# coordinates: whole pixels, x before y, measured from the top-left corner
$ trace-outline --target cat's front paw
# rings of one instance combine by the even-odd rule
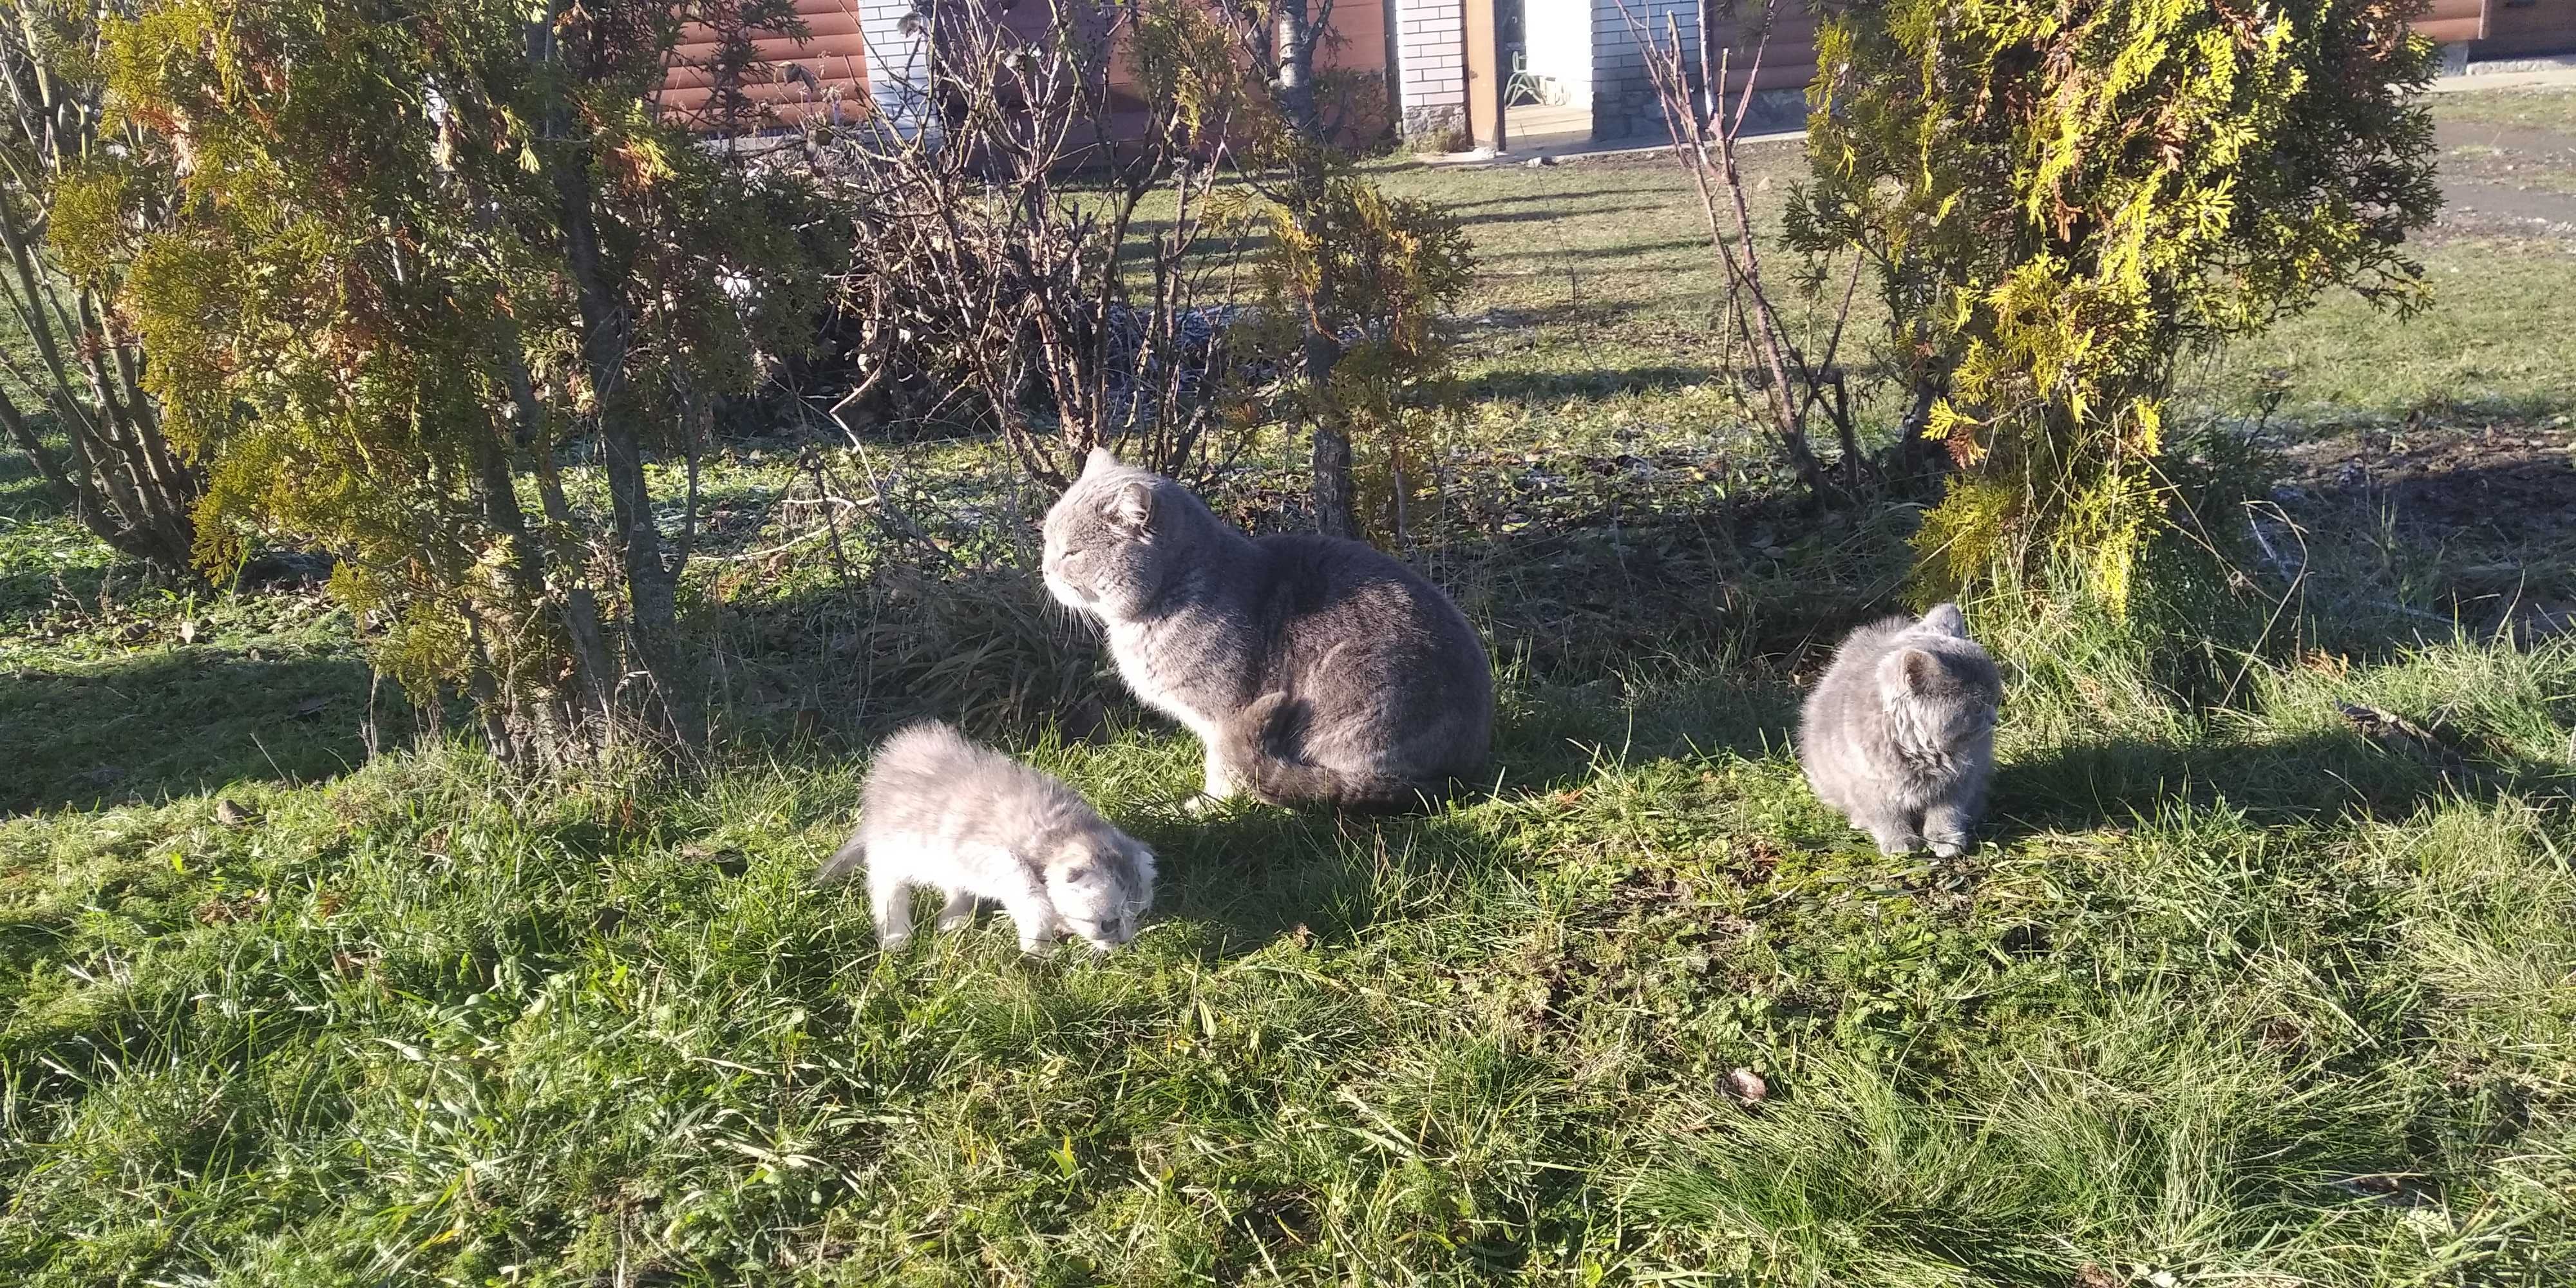
[[[1206,818],[1223,812],[1228,808],[1230,798],[1202,792],[1185,798],[1178,807],[1186,815],[1193,818]]]
[[[1931,850],[1936,857],[1944,859],[1956,858],[1966,853],[1972,844],[1970,838],[1962,835],[1947,835],[1928,838]]]
[[[1888,857],[1897,857],[1909,854],[1922,845],[1922,838],[1911,834],[1881,833],[1874,836],[1882,855]]]
[[[903,951],[913,939],[909,932],[904,933],[881,935],[879,941],[881,950],[890,953]]]

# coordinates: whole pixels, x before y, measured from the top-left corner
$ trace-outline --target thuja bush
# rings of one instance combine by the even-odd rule
[[[1430,482],[1427,433],[1461,401],[1443,316],[1463,295],[1474,275],[1471,248],[1458,220],[1431,203],[1388,197],[1368,179],[1336,167],[1312,196],[1250,201],[1228,216],[1264,237],[1253,266],[1258,308],[1237,338],[1254,370],[1271,370],[1285,377],[1275,404],[1339,436],[1351,455],[1346,483],[1318,477],[1319,526],[1334,533],[1400,543],[1408,536],[1410,500]],[[1348,526],[1332,516],[1338,486]],[[1329,358],[1314,362],[1311,348],[1329,345]]]
[[[2179,360],[2258,330],[2340,288],[2402,310],[2424,300],[2423,276],[2403,242],[2437,210],[2430,118],[2419,97],[2432,72],[2432,46],[2410,28],[2419,0],[2290,0],[2265,6],[2199,0],[1862,0],[1831,7],[1818,35],[1819,73],[1810,90],[1812,183],[1792,202],[1791,237],[1811,253],[1857,249],[1872,261],[1924,413],[1915,431],[1940,441],[1956,471],[1920,533],[1922,593],[1946,596],[2000,568],[2072,567],[2083,590],[2114,613],[2125,612],[2144,548],[2165,523],[2166,401]]]
[[[128,245],[118,305],[154,354],[144,383],[165,408],[170,436],[211,465],[197,535],[199,557],[217,563],[250,539],[319,546],[340,556],[333,593],[383,628],[370,634],[375,664],[419,694],[455,687],[475,698],[496,754],[539,764],[589,758],[623,742],[686,744],[702,729],[681,599],[696,522],[695,467],[714,399],[752,384],[769,337],[804,323],[821,299],[822,275],[803,271],[804,190],[733,168],[649,109],[687,12],[722,32],[793,27],[788,0],[674,6],[666,1],[155,0],[107,29],[111,113],[169,144],[182,185],[173,217]],[[657,511],[646,468],[657,457],[685,467],[692,486],[676,516]],[[586,455],[601,465],[596,477],[566,469]]]
[[[1317,53],[1331,38],[1332,0],[1313,6],[1268,0],[1216,0],[1209,8],[1259,82],[1259,94],[1214,95],[1205,83],[1177,87],[1203,119],[1222,119],[1249,196],[1226,213],[1229,221],[1261,236],[1254,260],[1264,324],[1244,337],[1251,369],[1276,371],[1283,378],[1264,400],[1311,427],[1311,500],[1317,529],[1350,538],[1403,538],[1406,496],[1424,477],[1407,462],[1419,453],[1420,428],[1458,399],[1438,315],[1461,297],[1472,275],[1471,246],[1456,218],[1427,203],[1388,198],[1353,167],[1341,144],[1352,132],[1328,117],[1318,96]]]

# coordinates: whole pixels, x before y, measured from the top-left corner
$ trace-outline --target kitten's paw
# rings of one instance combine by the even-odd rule
[[[1936,857],[1944,859],[1956,858],[1967,852],[1971,845],[1970,839],[1964,836],[1939,836],[1929,838],[1930,848]]]
[[[1182,813],[1193,818],[1204,818],[1223,813],[1229,807],[1230,799],[1202,792],[1186,798],[1178,806]]]
[[[910,944],[912,936],[908,933],[880,936],[879,943],[881,951],[890,953],[902,951]]]
[[[1910,854],[1923,844],[1922,839],[1911,835],[1880,835],[1875,838],[1883,856],[1896,857]]]

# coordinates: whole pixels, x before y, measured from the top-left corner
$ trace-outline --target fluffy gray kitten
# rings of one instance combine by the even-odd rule
[[[1494,698],[1490,665],[1476,632],[1449,598],[1404,565],[1360,542],[1303,534],[1250,538],[1219,519],[1185,486],[1094,450],[1082,475],[1045,517],[1044,580],[1055,599],[1104,623],[1120,676],[1143,702],[1186,725],[1204,744],[1204,793],[1219,800],[1242,792],[1274,805],[1327,804],[1360,809],[1399,810],[1481,771],[1489,752]]]
[[[925,723],[902,730],[880,746],[865,785],[859,828],[817,874],[818,883],[844,876],[864,861],[880,943],[886,949],[901,949],[912,936],[911,892],[918,887],[938,890],[948,898],[936,926],[944,931],[970,919],[978,898],[998,901],[1011,916],[1025,951],[1034,953],[1067,930],[1104,952],[1129,940],[1151,902],[1156,860],[1150,849],[1109,824],[1077,793],[1057,779],[969,741],[944,723]]]
[[[2001,697],[1999,671],[1985,650],[1969,637],[1960,609],[1945,602],[1916,620],[1896,616],[1858,629],[1845,639],[1804,707],[1798,743],[1802,764],[1817,796],[1874,837],[1884,853],[1899,855],[1928,840],[1935,854],[1947,858],[1963,852],[1981,812],[1993,765],[1992,736]]]

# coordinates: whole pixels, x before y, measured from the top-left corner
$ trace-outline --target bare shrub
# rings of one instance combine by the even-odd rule
[[[1063,487],[1092,446],[1111,445],[1132,462],[1173,475],[1205,475],[1215,467],[1225,354],[1223,296],[1235,257],[1210,239],[1210,204],[1227,159],[1236,96],[1221,82],[1236,73],[1220,33],[1187,5],[1049,0],[1041,24],[981,6],[937,6],[922,15],[936,118],[913,124],[874,117],[832,139],[828,169],[851,215],[853,253],[842,304],[856,333],[860,379],[835,411],[849,411],[889,384],[921,379],[962,389],[1035,479]],[[1132,100],[1112,78],[1121,62],[1136,81]]]
[[[1694,182],[1712,252],[1721,264],[1727,289],[1718,314],[1716,370],[1737,371],[1751,365],[1754,377],[1727,385],[1748,420],[1762,428],[1781,450],[1811,497],[1823,494],[1828,482],[1810,439],[1809,425],[1820,413],[1833,425],[1841,442],[1843,471],[1855,480],[1865,465],[1857,443],[1848,378],[1837,361],[1858,282],[1859,258],[1855,255],[1838,293],[1830,293],[1828,265],[1812,262],[1791,284],[1833,310],[1827,332],[1813,348],[1801,343],[1779,306],[1780,280],[1766,280],[1761,238],[1754,224],[1736,145],[1743,132],[1777,0],[1766,0],[1742,90],[1730,108],[1722,94],[1730,72],[1729,52],[1718,49],[1700,92],[1694,93],[1690,63],[1680,32],[1668,15],[1663,32],[1647,31],[1631,13],[1629,22],[1640,29],[1648,74],[1670,131],[1674,156]]]

